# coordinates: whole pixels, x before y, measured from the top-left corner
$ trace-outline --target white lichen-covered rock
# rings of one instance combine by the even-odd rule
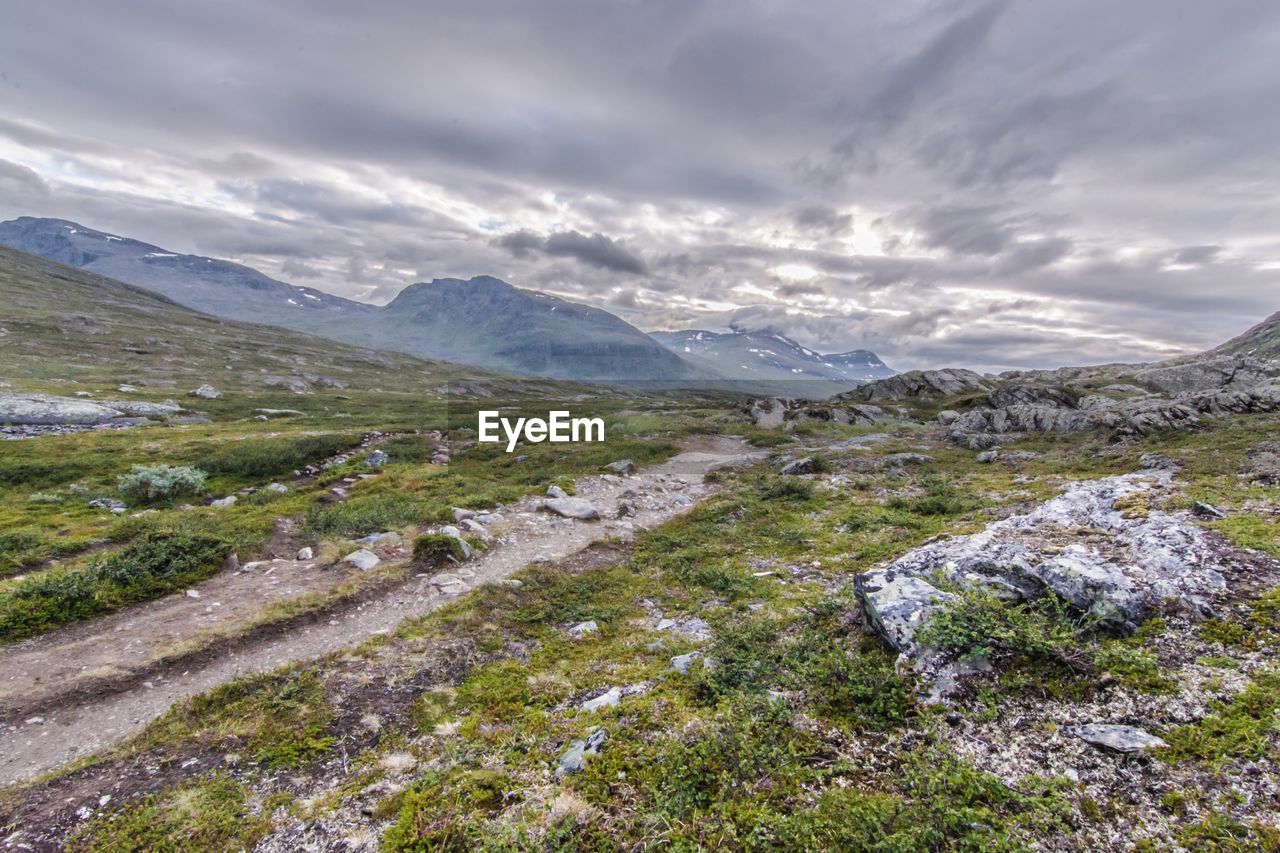
[[[1071,484],[1058,496],[1028,513],[998,521],[978,533],[930,543],[907,553],[888,566],[856,577],[855,588],[865,621],[922,672],[932,676],[945,662],[916,639],[933,614],[955,597],[942,588],[983,588],[1012,601],[1034,600],[1050,592],[1102,627],[1130,631],[1158,608],[1173,602],[1194,613],[1206,613],[1210,596],[1226,588],[1220,556],[1201,528],[1147,505],[1146,493],[1167,483],[1173,472],[1166,468]]]
[[[584,520],[594,520],[600,518],[600,514],[594,505],[588,500],[581,498],[563,497],[545,500],[542,507],[562,517]]]
[[[1127,725],[1090,723],[1073,727],[1068,732],[1093,745],[1120,752],[1131,752],[1168,746],[1164,740],[1142,729]]]

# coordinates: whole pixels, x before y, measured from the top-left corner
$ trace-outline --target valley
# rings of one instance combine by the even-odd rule
[[[1124,846],[1195,849],[1223,840],[1267,850],[1275,811],[1277,592],[1280,588],[1276,316],[1203,356],[1164,363],[985,375],[959,370],[894,373],[826,398],[750,397],[721,388],[606,386],[477,370],[199,314],[146,291],[3,249],[5,418],[19,422],[0,445],[0,772],[3,845],[15,849],[425,849],[574,849],[669,845],[712,848],[1059,849]],[[482,442],[483,411],[515,423],[559,409],[604,426],[604,442]]]

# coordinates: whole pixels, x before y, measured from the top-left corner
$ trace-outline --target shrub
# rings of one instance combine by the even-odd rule
[[[322,460],[359,444],[359,437],[352,434],[333,434],[283,438],[249,439],[226,444],[203,455],[197,461],[198,466],[209,473],[254,478],[271,476],[291,472],[312,462]]]
[[[411,497],[401,494],[388,493],[366,496],[356,496],[345,502],[311,510],[306,521],[306,531],[313,535],[327,535],[344,537],[359,536],[376,531],[391,530],[423,521],[426,509]]]
[[[955,516],[974,510],[981,505],[980,501],[970,495],[961,493],[949,479],[933,475],[925,478],[922,483],[926,493],[922,496],[910,497],[894,496],[885,503],[889,509],[903,510],[921,516]]]
[[[225,555],[228,547],[222,540],[208,536],[157,532],[146,535],[138,542],[80,569],[54,570],[29,576],[0,594],[0,642],[9,642],[31,636],[58,625],[80,620],[132,603],[167,593],[210,574]]]
[[[148,466],[134,465],[128,474],[120,476],[117,480],[117,488],[126,498],[145,503],[172,499],[180,495],[198,494],[203,488],[206,477],[204,472],[196,468],[161,465]]]
[[[1082,642],[1089,625],[1073,618],[1062,601],[1051,594],[1029,603],[1008,602],[986,589],[972,588],[960,591],[958,599],[934,615],[917,638],[922,645],[933,646],[961,657],[987,656],[993,659],[1014,658],[1062,663],[1077,669],[1088,669],[1090,657]]]
[[[460,561],[464,558],[464,551],[462,543],[457,538],[441,534],[425,534],[416,538],[414,542],[413,555],[414,560],[435,565],[442,563],[451,558]]]

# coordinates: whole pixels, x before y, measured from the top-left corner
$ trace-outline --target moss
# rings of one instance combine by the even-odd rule
[[[208,748],[245,754],[268,769],[288,769],[312,761],[331,749],[335,741],[328,731],[333,716],[319,678],[313,670],[295,669],[233,681],[179,704],[149,726],[140,738],[144,744],[177,743],[198,739]]]
[[[424,534],[414,539],[413,554],[414,561],[431,565],[440,565],[451,559],[458,561],[463,560],[465,556],[463,544],[455,537],[438,534]]]
[[[224,776],[216,776],[206,781],[177,787],[157,795],[152,795],[117,812],[96,817],[77,831],[66,846],[73,851],[120,851],[124,850],[181,851],[191,850],[232,851],[249,849],[271,830],[270,809],[256,807],[244,786]]]
[[[1258,673],[1241,693],[1228,701],[1216,701],[1211,704],[1211,713],[1195,723],[1170,728],[1160,735],[1169,745],[1160,752],[1169,761],[1197,761],[1218,765],[1234,759],[1253,760],[1275,753],[1276,738],[1279,731],[1276,714],[1280,709],[1280,670],[1271,669]]]

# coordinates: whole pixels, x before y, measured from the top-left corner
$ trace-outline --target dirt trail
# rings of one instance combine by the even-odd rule
[[[218,649],[217,654],[186,659],[147,673],[147,681],[122,692],[89,694],[56,688],[58,679],[92,677],[95,670],[113,667],[126,674],[159,650],[209,629],[211,620],[225,622],[211,603],[237,595],[237,613],[245,618],[268,602],[288,599],[291,590],[307,586],[306,574],[323,570],[297,561],[280,561],[272,575],[250,573],[214,578],[197,588],[201,599],[177,595],[27,643],[0,656],[0,700],[23,708],[23,715],[0,728],[0,787],[12,784],[107,748],[137,733],[176,702],[234,679],[340,650],[379,632],[391,631],[406,618],[427,613],[478,585],[497,582],[535,560],[564,558],[605,537],[627,538],[634,530],[655,526],[688,509],[712,491],[701,479],[712,466],[760,457],[738,438],[700,437],[664,464],[643,469],[633,477],[591,476],[577,480],[576,495],[590,499],[606,517],[603,521],[583,522],[560,519],[538,509],[542,498],[529,497],[502,509],[503,521],[490,525],[492,539],[488,551],[446,573],[415,578],[332,612],[327,619],[297,625],[286,632],[256,632]],[[614,509],[627,490],[634,493],[635,518],[613,519]],[[30,699],[42,695],[52,697],[47,708]],[[216,599],[204,594],[220,581]]]

